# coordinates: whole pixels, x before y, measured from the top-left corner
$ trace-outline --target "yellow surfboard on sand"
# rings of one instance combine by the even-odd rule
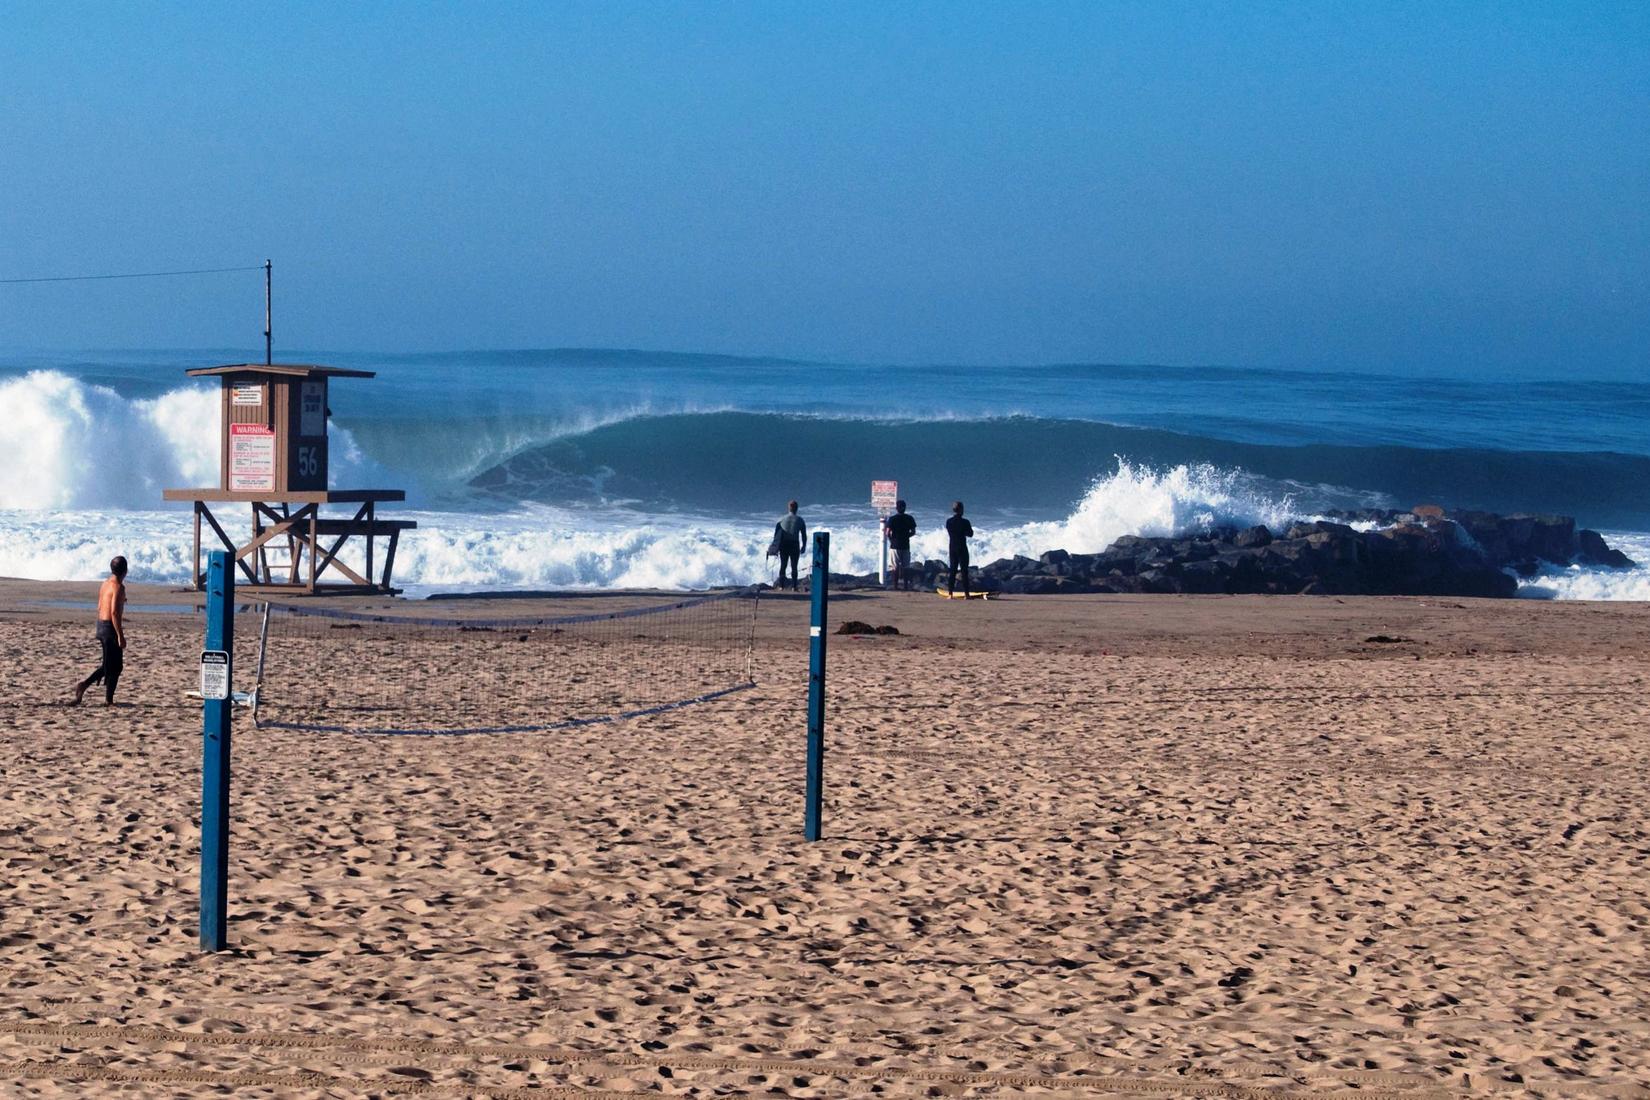
[[[991,594],[986,592],[974,592],[964,593],[945,590],[936,588],[936,594],[945,599],[957,600],[962,599],[972,599],[987,600],[991,598]]]

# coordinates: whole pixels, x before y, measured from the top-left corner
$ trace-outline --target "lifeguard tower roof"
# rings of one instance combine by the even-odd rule
[[[186,375],[192,377],[215,376],[246,372],[253,372],[300,377],[329,377],[374,378],[376,372],[318,365],[298,364],[260,364],[235,364],[185,370]]]

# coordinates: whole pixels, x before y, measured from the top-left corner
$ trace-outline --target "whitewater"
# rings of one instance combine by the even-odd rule
[[[706,588],[772,579],[764,553],[775,517],[794,495],[814,528],[831,530],[835,571],[874,572],[878,540],[867,497],[871,478],[898,478],[919,522],[918,556],[944,557],[941,522],[952,498],[965,499],[978,533],[975,561],[1055,549],[1096,553],[1124,534],[1171,535],[1221,525],[1281,524],[1344,507],[1405,507],[1418,503],[1572,514],[1640,562],[1650,563],[1650,505],[1638,490],[1650,480],[1650,387],[1619,383],[1485,384],[1469,380],[1081,364],[1046,367],[886,367],[607,351],[371,355],[307,352],[296,358],[379,371],[377,380],[339,383],[333,394],[332,484],[409,489],[408,507],[393,514],[419,521],[398,552],[397,579],[411,594],[490,589]],[[51,580],[95,579],[115,552],[127,554],[138,582],[181,583],[190,575],[188,509],[160,503],[163,488],[214,484],[219,456],[216,389],[184,380],[182,369],[244,359],[231,352],[151,352],[61,356],[0,355],[0,575]],[[1650,599],[1650,564],[1632,570],[1554,569],[1521,583],[1526,596],[1585,599]]]

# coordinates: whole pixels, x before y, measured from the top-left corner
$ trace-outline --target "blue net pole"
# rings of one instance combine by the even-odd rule
[[[200,941],[203,951],[222,951],[226,945],[227,880],[230,802],[231,698],[203,700],[203,765],[201,830]],[[215,551],[210,554],[207,589],[205,650],[228,654],[233,652],[234,578],[227,552]],[[231,663],[229,681],[233,682]]]
[[[824,723],[826,669],[826,635],[828,600],[829,533],[814,534],[811,580],[810,647],[806,782],[805,837],[808,841],[820,840],[823,790]]]

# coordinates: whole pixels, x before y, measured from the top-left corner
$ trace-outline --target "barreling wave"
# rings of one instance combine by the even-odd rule
[[[939,413],[910,417],[728,410],[664,411],[626,399],[603,406],[592,401],[557,415],[409,415],[406,409],[334,425],[333,480],[399,486],[445,510],[507,512],[527,505],[714,516],[764,514],[792,495],[815,507],[861,505],[873,478],[896,477],[913,506],[937,510],[960,496],[979,514],[1049,522],[1066,515],[1098,472],[1120,471],[1115,455],[1128,455],[1134,469],[1243,471],[1258,492],[1291,497],[1302,510],[1438,502],[1447,506],[1572,514],[1587,526],[1650,531],[1650,456],[1622,453],[1417,446],[1242,442],[1220,436],[1045,416],[971,417]],[[0,378],[0,452],[8,455],[8,476],[0,481],[0,509],[154,509],[165,486],[213,483],[219,461],[216,394],[203,385],[133,396],[53,369]]]
[[[1441,505],[1568,514],[1620,541],[1636,560],[1650,560],[1650,470],[1650,385],[1563,379],[1511,382],[1080,364],[1039,367],[874,367],[630,351],[565,351],[342,356],[343,363],[383,371],[379,381],[335,393],[331,476],[335,484],[405,487],[420,528],[402,541],[398,575],[418,591],[469,588],[703,588],[764,580],[766,539],[783,500],[798,497],[815,528],[831,527],[835,568],[866,573],[875,566],[876,530],[866,502],[869,480],[896,477],[921,524],[917,554],[943,556],[939,523],[953,498],[964,498],[979,533],[976,560],[1055,549],[1096,551],[1123,534],[1172,534],[1215,524],[1281,523],[1334,508]],[[212,386],[183,382],[175,372],[240,353],[149,352],[0,364],[0,575],[58,579],[95,579],[113,552],[127,553],[136,580],[179,581],[188,576],[186,520],[159,503],[163,487],[214,484],[219,464],[218,398]],[[1650,571],[1553,569],[1524,583],[1527,596],[1645,599]]]
[[[1606,452],[1515,451],[1382,445],[1268,445],[1089,421],[1027,417],[923,420],[844,418],[728,411],[640,416],[598,426],[515,454],[470,479],[471,489],[510,502],[587,505],[629,500],[654,509],[748,512],[769,509],[785,495],[832,505],[860,502],[872,478],[897,477],[907,498],[934,508],[957,496],[986,509],[1046,515],[1083,496],[1095,471],[1115,467],[1118,454],[1159,469],[1204,467],[1242,471],[1292,490],[1303,506],[1314,509],[1384,503],[1405,506],[1423,502],[1501,511],[1541,511],[1577,515],[1587,525],[1650,529],[1650,457]]]

